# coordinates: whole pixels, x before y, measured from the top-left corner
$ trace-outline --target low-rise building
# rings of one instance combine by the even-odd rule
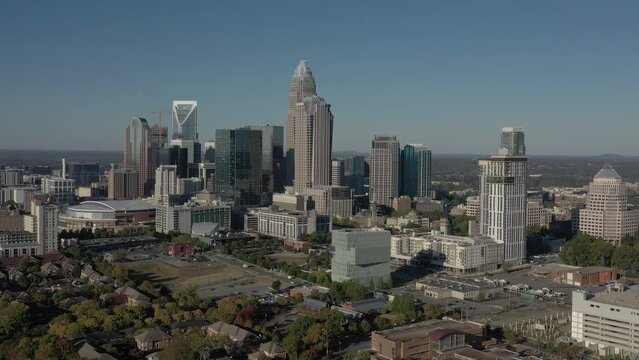
[[[504,245],[488,237],[479,236],[469,237],[439,234],[433,231],[430,235],[414,236],[404,235],[391,237],[391,258],[405,260],[412,263],[416,262],[416,257],[426,256],[430,264],[440,266],[447,271],[462,273],[468,273],[483,272],[498,269],[502,262],[503,257]]]
[[[220,321],[212,324],[207,327],[206,331],[208,335],[225,335],[232,341],[240,347],[244,342],[249,341],[257,337],[255,333],[235,325],[230,324]]]
[[[621,285],[617,287],[609,286],[606,291],[594,294],[587,291],[572,291],[572,306],[571,337],[577,341],[582,342],[586,347],[596,346],[599,355],[604,356],[618,355],[634,359],[639,357],[639,339],[636,335],[636,330],[639,326],[639,287],[632,287],[626,290]]]
[[[171,244],[166,248],[168,248],[168,252],[169,256],[176,257],[187,256],[191,256],[194,254],[194,250],[195,250],[193,246],[188,244]]]
[[[554,263],[549,264],[543,264],[532,268],[529,272],[530,276],[545,277],[550,279],[554,282],[582,287],[595,286],[618,280],[620,276],[619,269],[599,266],[581,267]]]
[[[381,331],[372,331],[371,336],[371,343],[375,358],[381,360],[410,359],[433,359],[442,358],[448,353],[471,346],[479,346],[484,337],[484,328],[482,324],[467,321],[463,322],[452,320],[429,320],[421,322]]]
[[[491,299],[496,297],[503,293],[503,287],[497,284],[492,285],[487,283],[480,283],[461,278],[428,276],[416,282],[416,290],[423,291],[425,296],[437,299],[453,298],[467,300],[474,300]]]
[[[34,256],[42,253],[38,250],[42,248],[41,247],[37,240],[37,234],[21,230],[13,230],[9,231],[5,230],[0,230],[0,258],[18,257],[28,255]]]
[[[231,210],[229,206],[221,203],[208,203],[190,202],[183,205],[176,206],[168,205],[161,205],[157,207],[156,220],[155,226],[157,232],[164,233],[174,232],[191,234],[193,225],[197,223],[211,223],[218,224],[218,230],[224,231],[230,229],[231,223]]]
[[[80,230],[84,228],[95,229],[107,229],[118,231],[135,226],[151,223],[155,220],[156,214],[155,204],[142,200],[106,200],[104,201],[85,201],[77,205],[69,206],[64,213],[60,214],[60,223],[68,230]]]
[[[258,220],[258,232],[262,234],[293,240],[299,240],[303,234],[310,234],[317,231],[322,231],[327,232],[331,230],[331,220],[330,216],[324,215],[319,215],[314,211],[301,212],[297,211],[286,211],[280,210],[275,207],[263,208],[255,209],[254,212],[257,216]]]

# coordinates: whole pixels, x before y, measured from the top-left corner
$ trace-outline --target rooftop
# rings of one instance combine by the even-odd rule
[[[376,333],[391,341],[399,341],[403,342],[412,340],[418,338],[422,338],[437,330],[445,329],[451,331],[459,331],[463,332],[472,329],[481,327],[481,325],[473,322],[463,322],[452,320],[440,319],[442,320],[429,320],[404,326],[382,331],[377,331]]]
[[[77,205],[69,206],[68,210],[75,211],[83,211],[104,212],[127,211],[138,211],[151,210],[155,209],[155,205],[143,200],[106,200],[102,201],[85,201]]]
[[[622,292],[609,292],[611,293],[603,292],[595,293],[593,297],[587,300],[605,304],[618,306],[636,309],[639,309],[639,286],[634,286],[629,288]]]
[[[595,176],[594,179],[619,180],[621,180],[620,176],[614,169],[610,164],[605,164],[599,171]]]

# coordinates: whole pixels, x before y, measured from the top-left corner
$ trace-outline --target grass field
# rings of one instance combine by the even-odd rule
[[[269,255],[268,256],[272,258],[277,260],[286,262],[290,264],[301,265],[305,264],[306,262],[306,255],[301,253],[289,253],[279,252],[281,253],[277,253]]]
[[[229,281],[235,278],[241,278],[247,276],[246,272],[241,269],[227,265],[199,264],[188,264],[177,266],[161,261],[155,262],[131,263],[123,265],[129,270],[131,277],[138,279],[148,279],[155,282],[159,282],[171,287],[182,288],[190,286],[199,286],[203,284],[212,284]]]

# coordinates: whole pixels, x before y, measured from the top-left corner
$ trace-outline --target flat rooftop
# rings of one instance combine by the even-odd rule
[[[389,340],[393,341],[404,342],[412,340],[416,338],[423,338],[429,335],[430,332],[440,329],[455,330],[463,332],[475,328],[480,328],[482,325],[471,322],[461,322],[452,320],[440,319],[438,320],[429,320],[404,326],[382,331],[377,331],[376,333]]]
[[[595,293],[593,297],[587,300],[600,303],[635,309],[639,309],[639,285],[628,288],[622,292],[610,292],[612,293],[603,292]]]
[[[417,283],[424,284],[432,287],[446,289],[451,290],[464,291],[464,292],[480,290],[485,289],[492,289],[497,288],[502,286],[489,285],[488,283],[479,282],[469,279],[458,278],[444,277],[432,277],[428,276],[417,281]]]

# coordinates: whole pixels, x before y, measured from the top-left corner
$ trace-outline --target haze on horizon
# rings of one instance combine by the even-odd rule
[[[402,143],[423,143],[439,154],[485,154],[497,152],[501,127],[515,125],[525,128],[528,153],[534,155],[639,154],[637,94],[639,49],[634,45],[639,34],[638,3],[630,1],[606,2],[502,1],[480,2],[404,2],[401,7],[391,2],[329,1],[321,3],[204,1],[178,3],[161,1],[103,2],[67,1],[63,3],[6,1],[0,14],[0,41],[6,54],[0,58],[1,149],[121,150],[124,129],[134,115],[156,122],[154,111],[165,109],[164,124],[170,124],[169,109],[172,99],[193,99],[199,102],[198,126],[201,142],[214,138],[214,129],[266,123],[285,126],[289,80],[300,58],[308,59],[316,80],[318,92],[331,104],[335,115],[334,150],[367,152],[374,134],[396,134]]]

